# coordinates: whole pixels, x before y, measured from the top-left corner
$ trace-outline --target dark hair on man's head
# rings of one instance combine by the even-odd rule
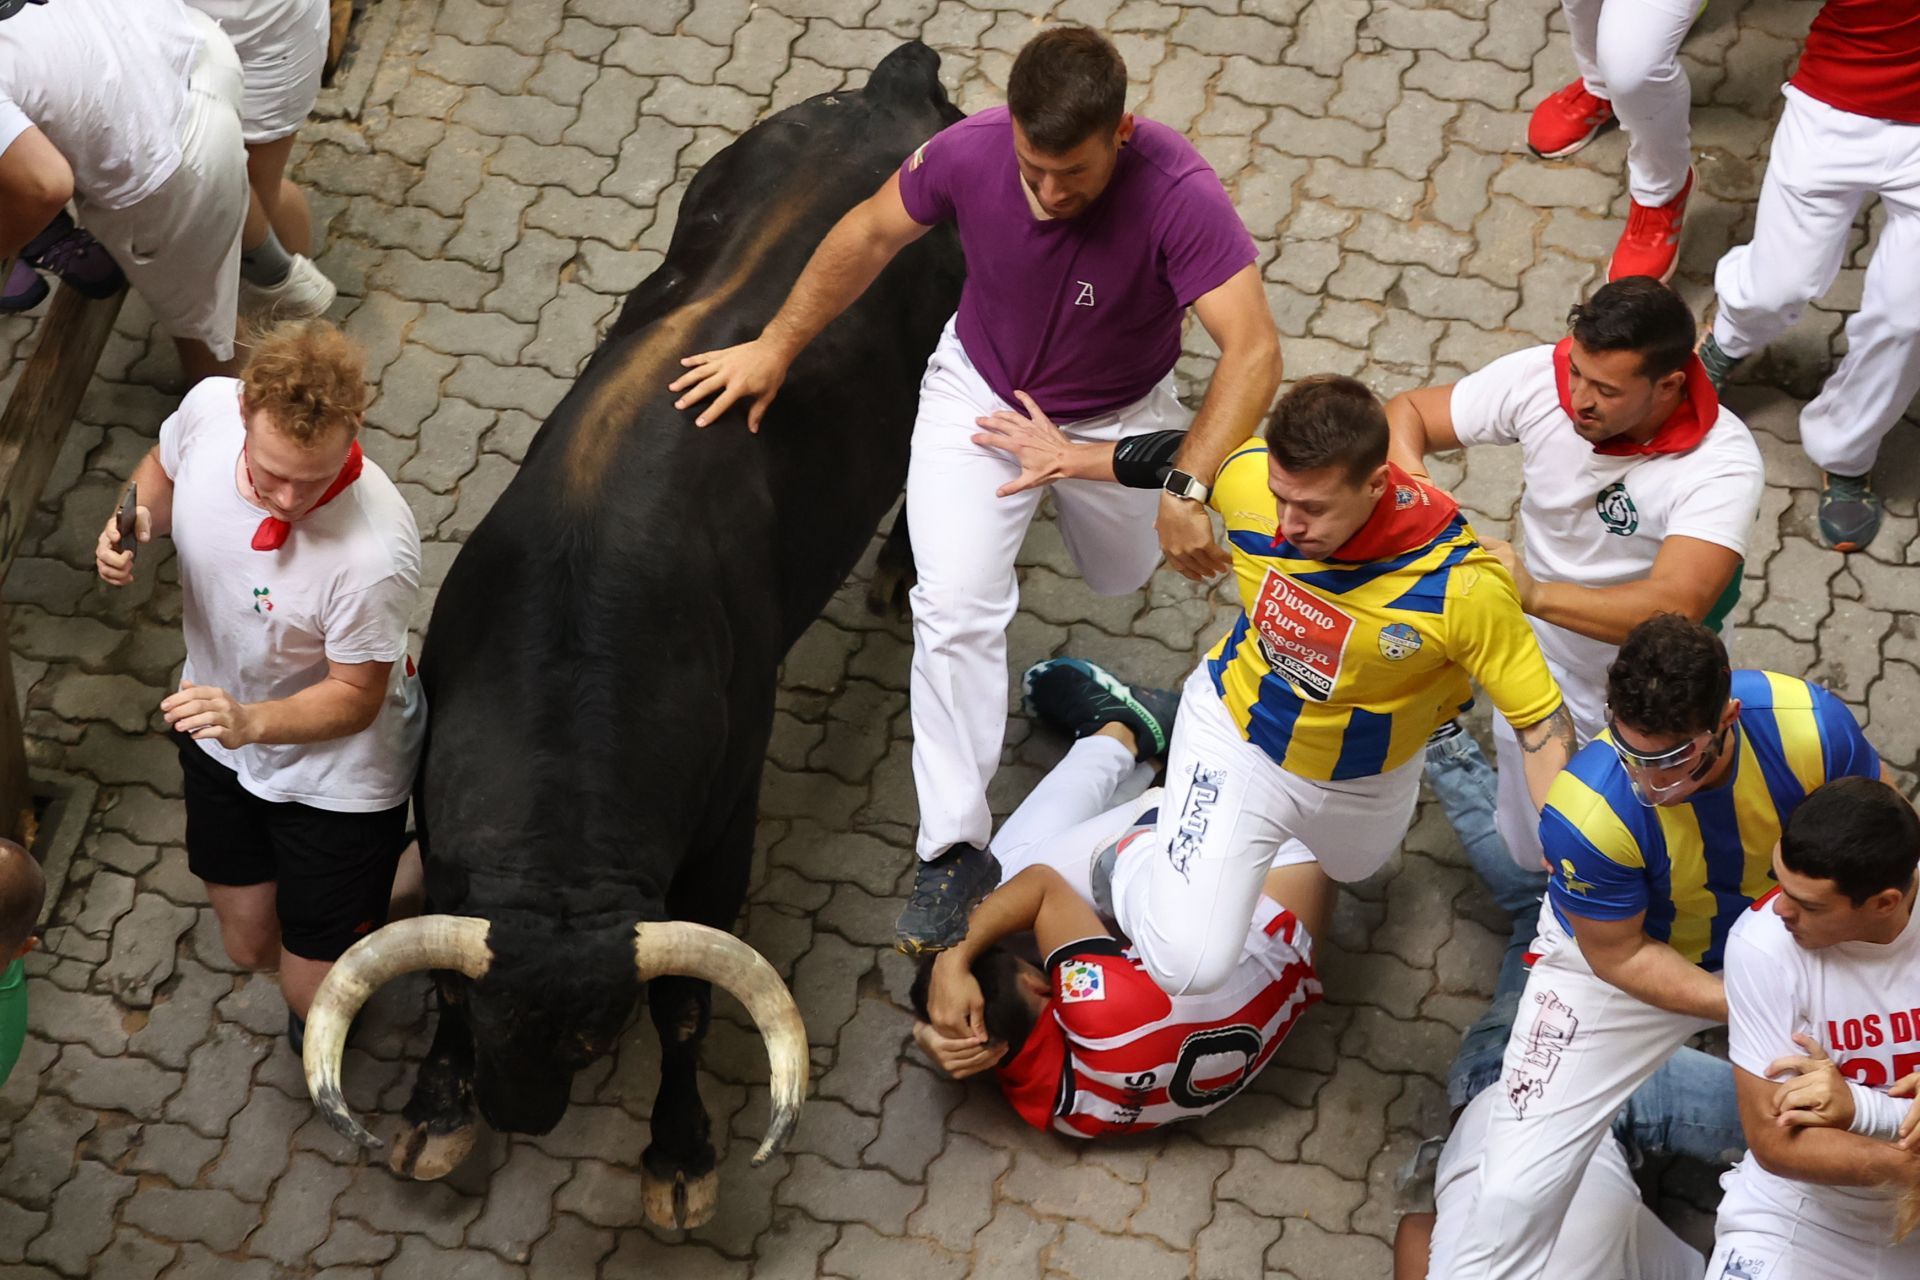
[[[0,839],[0,968],[4,968],[36,929],[45,898],[45,877],[40,865],[30,852],[11,840]]]
[[[991,1041],[1007,1044],[1009,1050],[1001,1065],[1020,1052],[1038,1021],[1017,981],[1024,967],[1020,960],[1003,946],[994,945],[973,961],[972,972],[983,993],[985,1028]],[[922,956],[910,992],[910,1001],[917,1017],[927,1022],[927,1001],[935,955]]]
[[[1367,386],[1354,378],[1338,375],[1316,375],[1301,379],[1275,403],[1265,434],[1273,460],[1288,472],[1310,471],[1337,466],[1345,470],[1350,481],[1360,483],[1386,461],[1390,434],[1382,404]]]
[[[1033,38],[1019,51],[1009,75],[1007,96],[1010,113],[1035,149],[1050,156],[1067,153],[1097,133],[1108,133],[1117,128],[1124,112],[1128,73],[1120,53],[1104,35],[1084,25],[1054,27]]]
[[[1920,816],[1896,790],[1875,778],[1845,777],[1826,783],[1815,790],[1790,814],[1782,834],[1780,848],[1781,864],[1794,873],[1831,882],[1857,907],[1885,889],[1906,890],[1920,865]]]
[[[1658,613],[1632,629],[1607,673],[1607,699],[1613,719],[1626,727],[1648,735],[1696,735],[1717,728],[1729,696],[1731,672],[1724,644],[1711,630],[1677,613]]]
[[[1596,352],[1633,351],[1640,355],[1640,374],[1652,381],[1684,368],[1692,357],[1697,336],[1696,321],[1688,305],[1674,290],[1649,276],[1633,276],[1606,284],[1585,302],[1574,305],[1567,317],[1572,336],[1584,349]]]

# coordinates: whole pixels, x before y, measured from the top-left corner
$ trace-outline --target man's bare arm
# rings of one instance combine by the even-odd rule
[[[1459,448],[1460,444],[1451,419],[1451,400],[1454,384],[1443,384],[1400,393],[1386,402],[1385,411],[1390,433],[1389,460],[1412,475],[1428,479],[1425,458],[1430,454]]]
[[[1736,1066],[1734,1074],[1743,1130],[1751,1151],[1763,1168],[1780,1177],[1818,1185],[1863,1187],[1890,1184],[1912,1187],[1920,1183],[1920,1156],[1903,1150],[1894,1144],[1836,1128],[1782,1126],[1777,1123],[1772,1104],[1777,1085]]]
[[[695,420],[702,428],[717,420],[740,399],[748,400],[748,429],[756,430],[799,351],[863,294],[895,255],[932,229],[907,214],[895,172],[875,194],[845,214],[820,243],[775,316],[752,342],[691,355],[680,362],[688,369],[668,389],[682,393],[675,406],[684,409],[715,396]]]
[[[1647,578],[1602,588],[1573,583],[1535,581],[1516,562],[1509,566],[1514,572],[1524,610],[1531,616],[1606,643],[1621,644],[1636,625],[1661,612],[1677,612],[1699,623],[1706,618],[1741,568],[1742,558],[1731,549],[1705,540],[1676,535],[1664,539]]]
[[[1553,781],[1569,762],[1575,749],[1575,727],[1569,710],[1563,701],[1550,715],[1533,725],[1514,729],[1523,754],[1523,766],[1530,796],[1536,809],[1543,809]]]
[[[1723,981],[1688,961],[1670,945],[1650,938],[1645,931],[1645,912],[1620,920],[1596,920],[1568,912],[1564,912],[1584,957],[1597,976],[1626,993],[1656,1007],[1687,1016],[1725,1023],[1728,1014]]]
[[[0,259],[11,258],[51,222],[73,196],[73,174],[65,158],[39,128],[28,127],[0,155]]]

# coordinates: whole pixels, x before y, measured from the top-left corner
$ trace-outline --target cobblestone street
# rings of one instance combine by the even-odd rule
[[[915,809],[908,745],[906,624],[867,612],[865,564],[786,664],[743,933],[788,979],[813,1039],[813,1088],[794,1141],[762,1170],[747,1164],[766,1119],[765,1052],[737,1004],[718,999],[702,1087],[722,1149],[720,1210],[712,1224],[683,1235],[643,1225],[638,1165],[657,1076],[655,1035],[642,1017],[616,1056],[579,1076],[562,1125],[542,1138],[492,1137],[445,1183],[405,1183],[334,1135],[308,1102],[275,979],[234,970],[184,850],[179,770],[156,708],[179,674],[181,601],[170,550],[157,541],[130,590],[106,590],[91,569],[101,522],[180,393],[172,346],[130,297],[3,593],[35,771],[93,808],[31,973],[32,1033],[0,1101],[0,1277],[503,1280],[508,1277],[1205,1278],[1369,1279],[1389,1275],[1399,1169],[1448,1119],[1442,1080],[1461,1033],[1486,1004],[1507,928],[1429,799],[1400,858],[1343,899],[1319,954],[1326,992],[1249,1091],[1193,1127],[1091,1147],[1029,1130],[986,1083],[938,1079],[909,1041],[909,965],[888,946],[910,865]],[[631,287],[661,263],[685,184],[706,159],[771,110],[847,85],[908,36],[939,50],[948,92],[968,111],[999,102],[1013,52],[1048,20],[1084,20],[1113,35],[1135,76],[1134,109],[1188,133],[1221,174],[1258,241],[1289,376],[1355,373],[1383,394],[1459,377],[1501,353],[1561,336],[1567,306],[1600,281],[1628,204],[1619,130],[1565,162],[1538,162],[1523,149],[1527,108],[1572,77],[1558,0],[633,0],[375,0],[358,20],[361,46],[295,150],[346,329],[367,348],[378,392],[361,439],[415,509],[434,588]],[[1727,396],[1759,439],[1770,479],[1735,621],[1736,661],[1823,680],[1850,702],[1910,793],[1920,749],[1920,458],[1909,422],[1897,427],[1878,474],[1889,516],[1868,554],[1827,552],[1812,530],[1819,473],[1797,449],[1797,410],[1829,367],[1860,291],[1870,219],[1838,284]],[[1782,82],[1817,6],[1804,0],[1712,0],[1686,46],[1699,177],[1676,285],[1704,312],[1718,257],[1749,233]],[[1142,596],[1096,598],[1081,583],[1051,522],[1026,543],[1012,665],[1071,652],[1148,683],[1174,685],[1231,618],[1231,601],[1163,570]],[[430,1028],[424,978],[383,989],[346,1056],[348,1100],[383,1136],[392,1132]],[[1486,533],[1505,536],[1518,492],[1517,450],[1435,467]],[[994,806],[1009,811],[1063,750],[1016,708]],[[0,320],[0,369],[17,373],[41,309]],[[1193,326],[1181,386],[1203,385],[1211,357]],[[1696,1244],[1712,1232],[1702,1207],[1675,1208]]]

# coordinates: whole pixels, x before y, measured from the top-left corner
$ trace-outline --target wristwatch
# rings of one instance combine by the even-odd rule
[[[1211,487],[1194,476],[1181,470],[1175,468],[1170,470],[1163,484],[1163,489],[1174,496],[1205,504],[1210,496]]]

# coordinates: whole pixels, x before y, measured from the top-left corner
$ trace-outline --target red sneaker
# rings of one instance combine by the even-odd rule
[[[1579,79],[1542,101],[1533,111],[1528,126],[1528,146],[1538,156],[1548,159],[1562,158],[1575,153],[1615,121],[1615,114],[1610,102],[1588,92]]]
[[[1685,209],[1694,183],[1694,174],[1691,168],[1681,192],[1666,205],[1651,207],[1632,201],[1627,224],[1608,266],[1608,281],[1614,281],[1633,276],[1650,276],[1664,283],[1670,280],[1677,266],[1677,252],[1683,226]]]

